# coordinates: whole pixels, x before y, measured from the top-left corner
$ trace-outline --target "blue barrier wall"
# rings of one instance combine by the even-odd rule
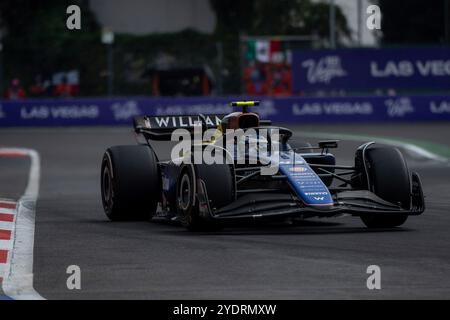
[[[130,124],[134,116],[145,114],[151,115],[212,114],[218,114],[229,113],[232,109],[227,105],[230,101],[243,99],[230,97],[222,98],[205,97],[197,98],[159,98],[125,97],[123,98],[90,98],[63,100],[39,100],[5,101],[0,102],[0,127],[17,126],[69,126]],[[300,97],[278,98],[261,98],[261,106],[256,109],[264,119],[270,119],[279,123],[305,123],[320,122],[325,123],[340,122],[437,121],[450,120],[450,96],[416,96],[372,97],[306,98]]]
[[[293,64],[292,62],[294,92],[324,90],[347,90],[367,91],[384,88],[409,89],[425,89],[434,90],[439,89],[446,90],[450,89],[450,47],[409,47],[407,48],[351,48],[332,50],[325,49],[321,50],[297,50],[293,52]]]

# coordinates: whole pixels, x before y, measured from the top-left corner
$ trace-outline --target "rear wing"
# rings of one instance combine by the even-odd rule
[[[207,129],[215,128],[219,126],[222,119],[225,115],[205,115],[201,116],[199,115],[194,116],[188,115],[172,115],[168,116],[142,116],[134,118],[134,129],[136,133],[140,133],[150,140],[170,140],[172,132],[177,129],[186,129],[190,131],[193,131],[195,124],[198,123],[206,125]]]
[[[194,127],[196,123],[200,123],[204,129],[209,129],[216,128],[220,125],[221,121],[226,115],[224,114],[211,114],[207,115],[180,115],[158,116],[140,116],[134,118],[134,128],[135,132],[143,135],[148,140],[170,140],[173,131],[177,129],[186,129],[193,132]],[[260,125],[271,125],[271,120],[260,120]]]

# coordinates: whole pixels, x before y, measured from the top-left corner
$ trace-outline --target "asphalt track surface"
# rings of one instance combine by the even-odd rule
[[[216,233],[191,233],[178,226],[165,223],[143,222],[112,223],[106,219],[101,205],[99,184],[100,162],[104,151],[109,145],[134,144],[134,136],[129,128],[58,128],[54,129],[0,129],[0,146],[33,148],[41,155],[41,182],[36,214],[34,259],[34,288],[46,299],[355,299],[450,298],[450,167],[448,163],[407,156],[410,168],[419,172],[423,181],[427,210],[420,217],[411,217],[403,227],[373,231],[366,229],[358,218],[346,217],[331,219],[317,219],[293,225],[283,224],[270,224],[228,228]],[[294,127],[296,131],[348,133],[424,140],[450,147],[450,125],[446,123],[420,124],[323,125]],[[19,197],[26,185],[29,160],[0,159],[0,197]],[[381,290],[368,290],[366,286],[366,267],[377,264],[381,269]],[[361,142],[341,141],[340,148],[335,153],[344,165],[352,163],[355,148]],[[68,265],[78,265],[81,269],[81,290],[68,290],[66,286]],[[159,145],[160,154],[167,153],[167,146]]]

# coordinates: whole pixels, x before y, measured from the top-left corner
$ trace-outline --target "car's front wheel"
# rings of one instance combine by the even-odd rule
[[[214,210],[229,204],[235,200],[234,172],[231,166],[226,164],[217,164],[211,165],[202,164],[198,165],[186,165],[181,170],[177,185],[177,208],[183,224],[186,228],[192,231],[214,231],[220,229],[221,225],[209,217],[201,217],[199,211],[199,199],[196,197],[200,187],[199,182],[203,184],[210,209]]]
[[[376,195],[385,200],[397,205],[406,210],[410,209],[411,197],[411,187],[410,174],[404,158],[400,151],[396,148],[380,146],[375,145],[368,148],[366,152],[366,165],[368,166],[369,178],[372,190]],[[360,216],[363,222],[368,228],[387,228],[401,226],[406,222],[408,216],[404,214],[372,214]]]

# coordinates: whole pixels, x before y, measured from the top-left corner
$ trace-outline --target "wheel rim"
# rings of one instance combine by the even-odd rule
[[[184,174],[181,180],[179,192],[180,206],[181,210],[186,210],[190,207],[191,197],[191,187],[190,178],[188,174]]]
[[[108,207],[111,207],[111,203],[113,198],[112,181],[110,171],[108,167],[106,166],[103,172],[103,182],[102,186],[104,202]]]

